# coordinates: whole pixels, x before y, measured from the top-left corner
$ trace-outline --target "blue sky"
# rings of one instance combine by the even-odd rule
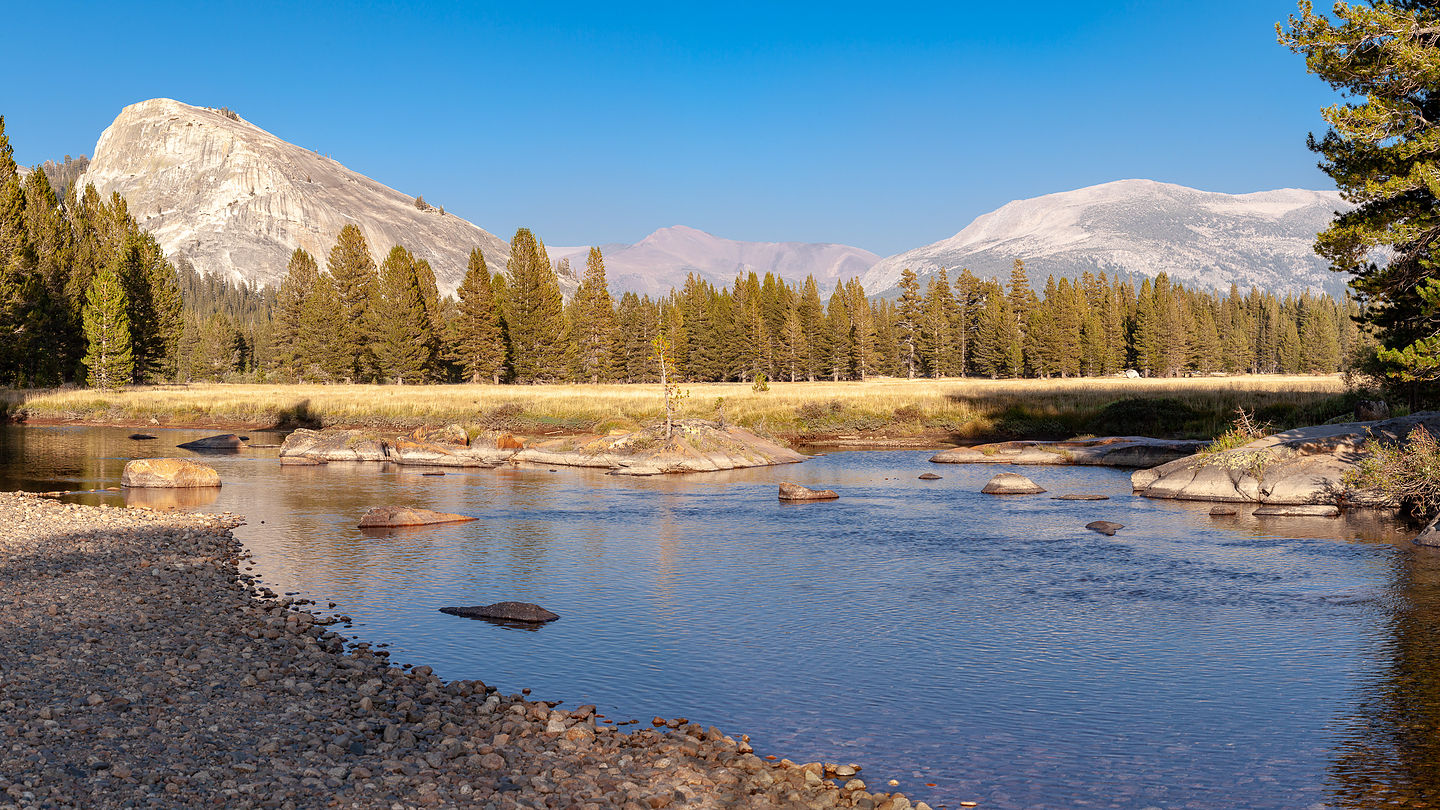
[[[887,255],[950,236],[976,216],[1015,199],[1125,178],[1148,178],[1230,193],[1285,187],[1334,188],[1303,144],[1332,93],[1275,41],[1274,24],[1295,10],[1288,0],[1238,0],[1083,3],[1034,1],[1029,3],[625,4],[306,3],[302,4],[11,4],[2,13],[10,77],[0,94],[0,108],[20,163],[91,152],[98,135],[124,105],[156,96],[233,109],[258,126],[506,236],[523,224],[556,246],[636,240],[658,227],[681,223],[736,239],[841,242]]]

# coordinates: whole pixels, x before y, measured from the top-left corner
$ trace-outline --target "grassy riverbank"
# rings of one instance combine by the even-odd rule
[[[1281,427],[1322,422],[1350,411],[1353,403],[1340,377],[1258,375],[1193,379],[943,380],[876,379],[864,382],[772,383],[768,391],[754,392],[749,384],[693,384],[681,404],[682,416],[724,419],[789,441],[965,440],[1004,437],[1053,437],[1086,434],[1142,433],[1147,435],[1210,438],[1223,431],[1238,406],[1254,410],[1260,419]],[[229,427],[357,426],[390,429],[449,423],[534,434],[631,428],[664,415],[658,385],[432,386],[198,384],[130,388],[110,393],[81,388],[0,392],[0,408],[18,421]]]

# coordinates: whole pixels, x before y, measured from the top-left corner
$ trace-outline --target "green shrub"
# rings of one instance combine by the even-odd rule
[[[1417,517],[1428,518],[1440,511],[1440,443],[1424,426],[1416,426],[1405,439],[1399,442],[1382,442],[1372,438],[1362,447],[1367,453],[1344,478],[1344,484],[1350,488],[1373,490],[1397,502]]]

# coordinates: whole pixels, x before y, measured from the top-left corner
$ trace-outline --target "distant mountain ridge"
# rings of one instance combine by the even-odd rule
[[[607,277],[612,289],[661,296],[684,285],[687,275],[694,273],[719,286],[730,286],[738,273],[773,274],[796,285],[812,274],[821,288],[828,291],[844,280],[861,275],[880,259],[879,255],[852,246],[824,243],[781,242],[746,242],[719,237],[691,227],[678,225],[659,229],[633,245],[613,243],[599,246],[605,261]],[[575,275],[582,275],[589,247],[550,247],[551,260],[569,259]]]
[[[1288,293],[1309,289],[1340,293],[1347,278],[1329,270],[1326,262],[1312,251],[1315,237],[1345,205],[1337,192],[1289,189],[1233,195],[1147,180],[1124,180],[1012,202],[980,217],[951,238],[885,258],[861,276],[866,290],[875,295],[894,291],[905,266],[924,277],[944,267],[952,276],[964,267],[981,277],[1007,279],[1015,258],[1023,259],[1033,283],[1049,275],[1074,278],[1085,272],[1153,277],[1162,271],[1189,286],[1224,290],[1231,284]]]
[[[278,286],[293,248],[304,247],[323,266],[342,226],[353,223],[362,230],[377,263],[398,243],[432,264],[441,292],[452,292],[463,278],[470,250],[480,246],[492,271],[503,269],[509,256],[509,243],[458,217],[416,207],[415,197],[396,191],[313,151],[289,143],[229,112],[184,104],[170,99],[154,99],[127,106],[101,136],[89,165],[77,181],[79,189],[92,183],[103,197],[119,191],[137,222],[154,235],[172,261],[189,261],[197,270],[237,280]]]

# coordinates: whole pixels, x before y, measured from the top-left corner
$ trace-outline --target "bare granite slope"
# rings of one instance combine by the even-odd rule
[[[503,270],[509,255],[508,243],[455,215],[416,208],[414,196],[392,189],[313,151],[291,144],[232,114],[166,99],[154,99],[127,106],[101,135],[92,160],[76,188],[92,183],[103,197],[118,191],[141,226],[153,234],[173,261],[187,260],[199,271],[262,284],[279,284],[293,248],[303,247],[323,265],[341,227],[353,223],[360,227],[378,261],[397,243],[432,263],[441,292],[451,292],[461,281],[471,249],[480,246],[493,271]]]

